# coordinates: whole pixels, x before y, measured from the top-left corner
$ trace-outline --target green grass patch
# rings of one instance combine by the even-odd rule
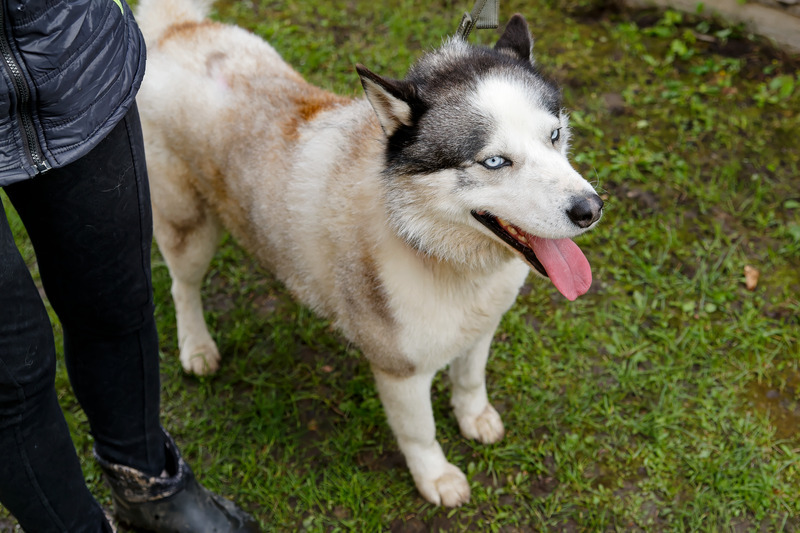
[[[259,518],[267,530],[348,531],[797,531],[800,527],[800,433],[800,156],[796,147],[800,131],[800,63],[734,28],[672,12],[598,10],[592,2],[571,2],[567,14],[554,1],[502,2],[501,20],[518,11],[527,17],[536,40],[534,53],[541,68],[561,84],[572,117],[574,165],[603,193],[608,208],[599,228],[579,240],[593,266],[595,282],[590,293],[570,304],[547,283],[531,279],[497,332],[488,367],[489,395],[504,417],[508,434],[499,444],[484,446],[463,440],[449,411],[447,378],[436,379],[433,392],[439,438],[449,459],[466,470],[474,493],[470,504],[455,510],[435,508],[418,497],[386,422],[366,363],[355,348],[286,293],[282,286],[228,239],[215,259],[204,288],[208,317],[224,358],[218,375],[200,379],[184,376],[179,365],[167,267],[155,250],[153,271],[162,351],[163,419],[204,484],[233,498]],[[362,92],[353,66],[357,61],[382,74],[401,77],[413,59],[455,30],[465,5],[389,2],[288,2],[227,0],[216,5],[215,18],[239,24],[269,39],[280,53],[313,83],[349,96]],[[57,384],[92,490],[105,505],[110,499],[91,457],[87,425],[60,367]],[[748,291],[743,277],[746,264],[761,272],[757,288]],[[11,211],[24,253],[32,267],[36,261]],[[490,44],[495,38],[491,31],[479,31],[472,39]]]

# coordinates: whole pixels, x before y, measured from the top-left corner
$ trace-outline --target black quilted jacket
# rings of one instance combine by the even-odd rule
[[[144,74],[145,60],[145,44],[125,0],[1,0],[0,17],[0,186],[26,179],[71,162],[86,154],[114,127],[131,106]]]

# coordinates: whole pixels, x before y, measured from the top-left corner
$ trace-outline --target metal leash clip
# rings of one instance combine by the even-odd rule
[[[490,29],[499,27],[498,17],[499,5],[499,0],[476,0],[471,12],[465,12],[459,25],[456,35],[466,40],[473,28],[482,29]]]

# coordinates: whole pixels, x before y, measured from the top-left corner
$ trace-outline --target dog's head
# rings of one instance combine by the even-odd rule
[[[560,91],[537,71],[532,55],[532,40],[525,19],[515,14],[493,49],[472,46],[455,37],[414,65],[404,80],[394,80],[379,76],[361,65],[356,66],[366,93],[386,136],[386,197],[394,226],[409,243],[426,253],[457,262],[486,265],[490,257],[506,257],[510,251],[521,255],[536,272],[549,277],[566,298],[573,299],[587,291],[592,280],[588,261],[571,239],[593,227],[601,216],[603,203],[590,184],[573,169],[567,158],[569,138],[568,118],[561,109]]]

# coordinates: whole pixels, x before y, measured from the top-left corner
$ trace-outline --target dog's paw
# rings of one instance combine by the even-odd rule
[[[189,374],[198,375],[207,375],[215,373],[219,368],[221,358],[217,346],[212,342],[196,346],[186,345],[181,349],[180,358],[184,371]]]
[[[417,487],[422,496],[431,503],[448,507],[457,507],[469,501],[470,497],[470,488],[466,476],[460,469],[449,463],[448,462],[442,474],[435,478],[425,478],[416,480]]]
[[[474,439],[484,444],[489,444],[497,442],[502,439],[504,432],[504,426],[501,418],[498,412],[491,405],[487,405],[483,411],[476,417],[463,416],[459,418],[459,425],[463,436],[467,438]]]

